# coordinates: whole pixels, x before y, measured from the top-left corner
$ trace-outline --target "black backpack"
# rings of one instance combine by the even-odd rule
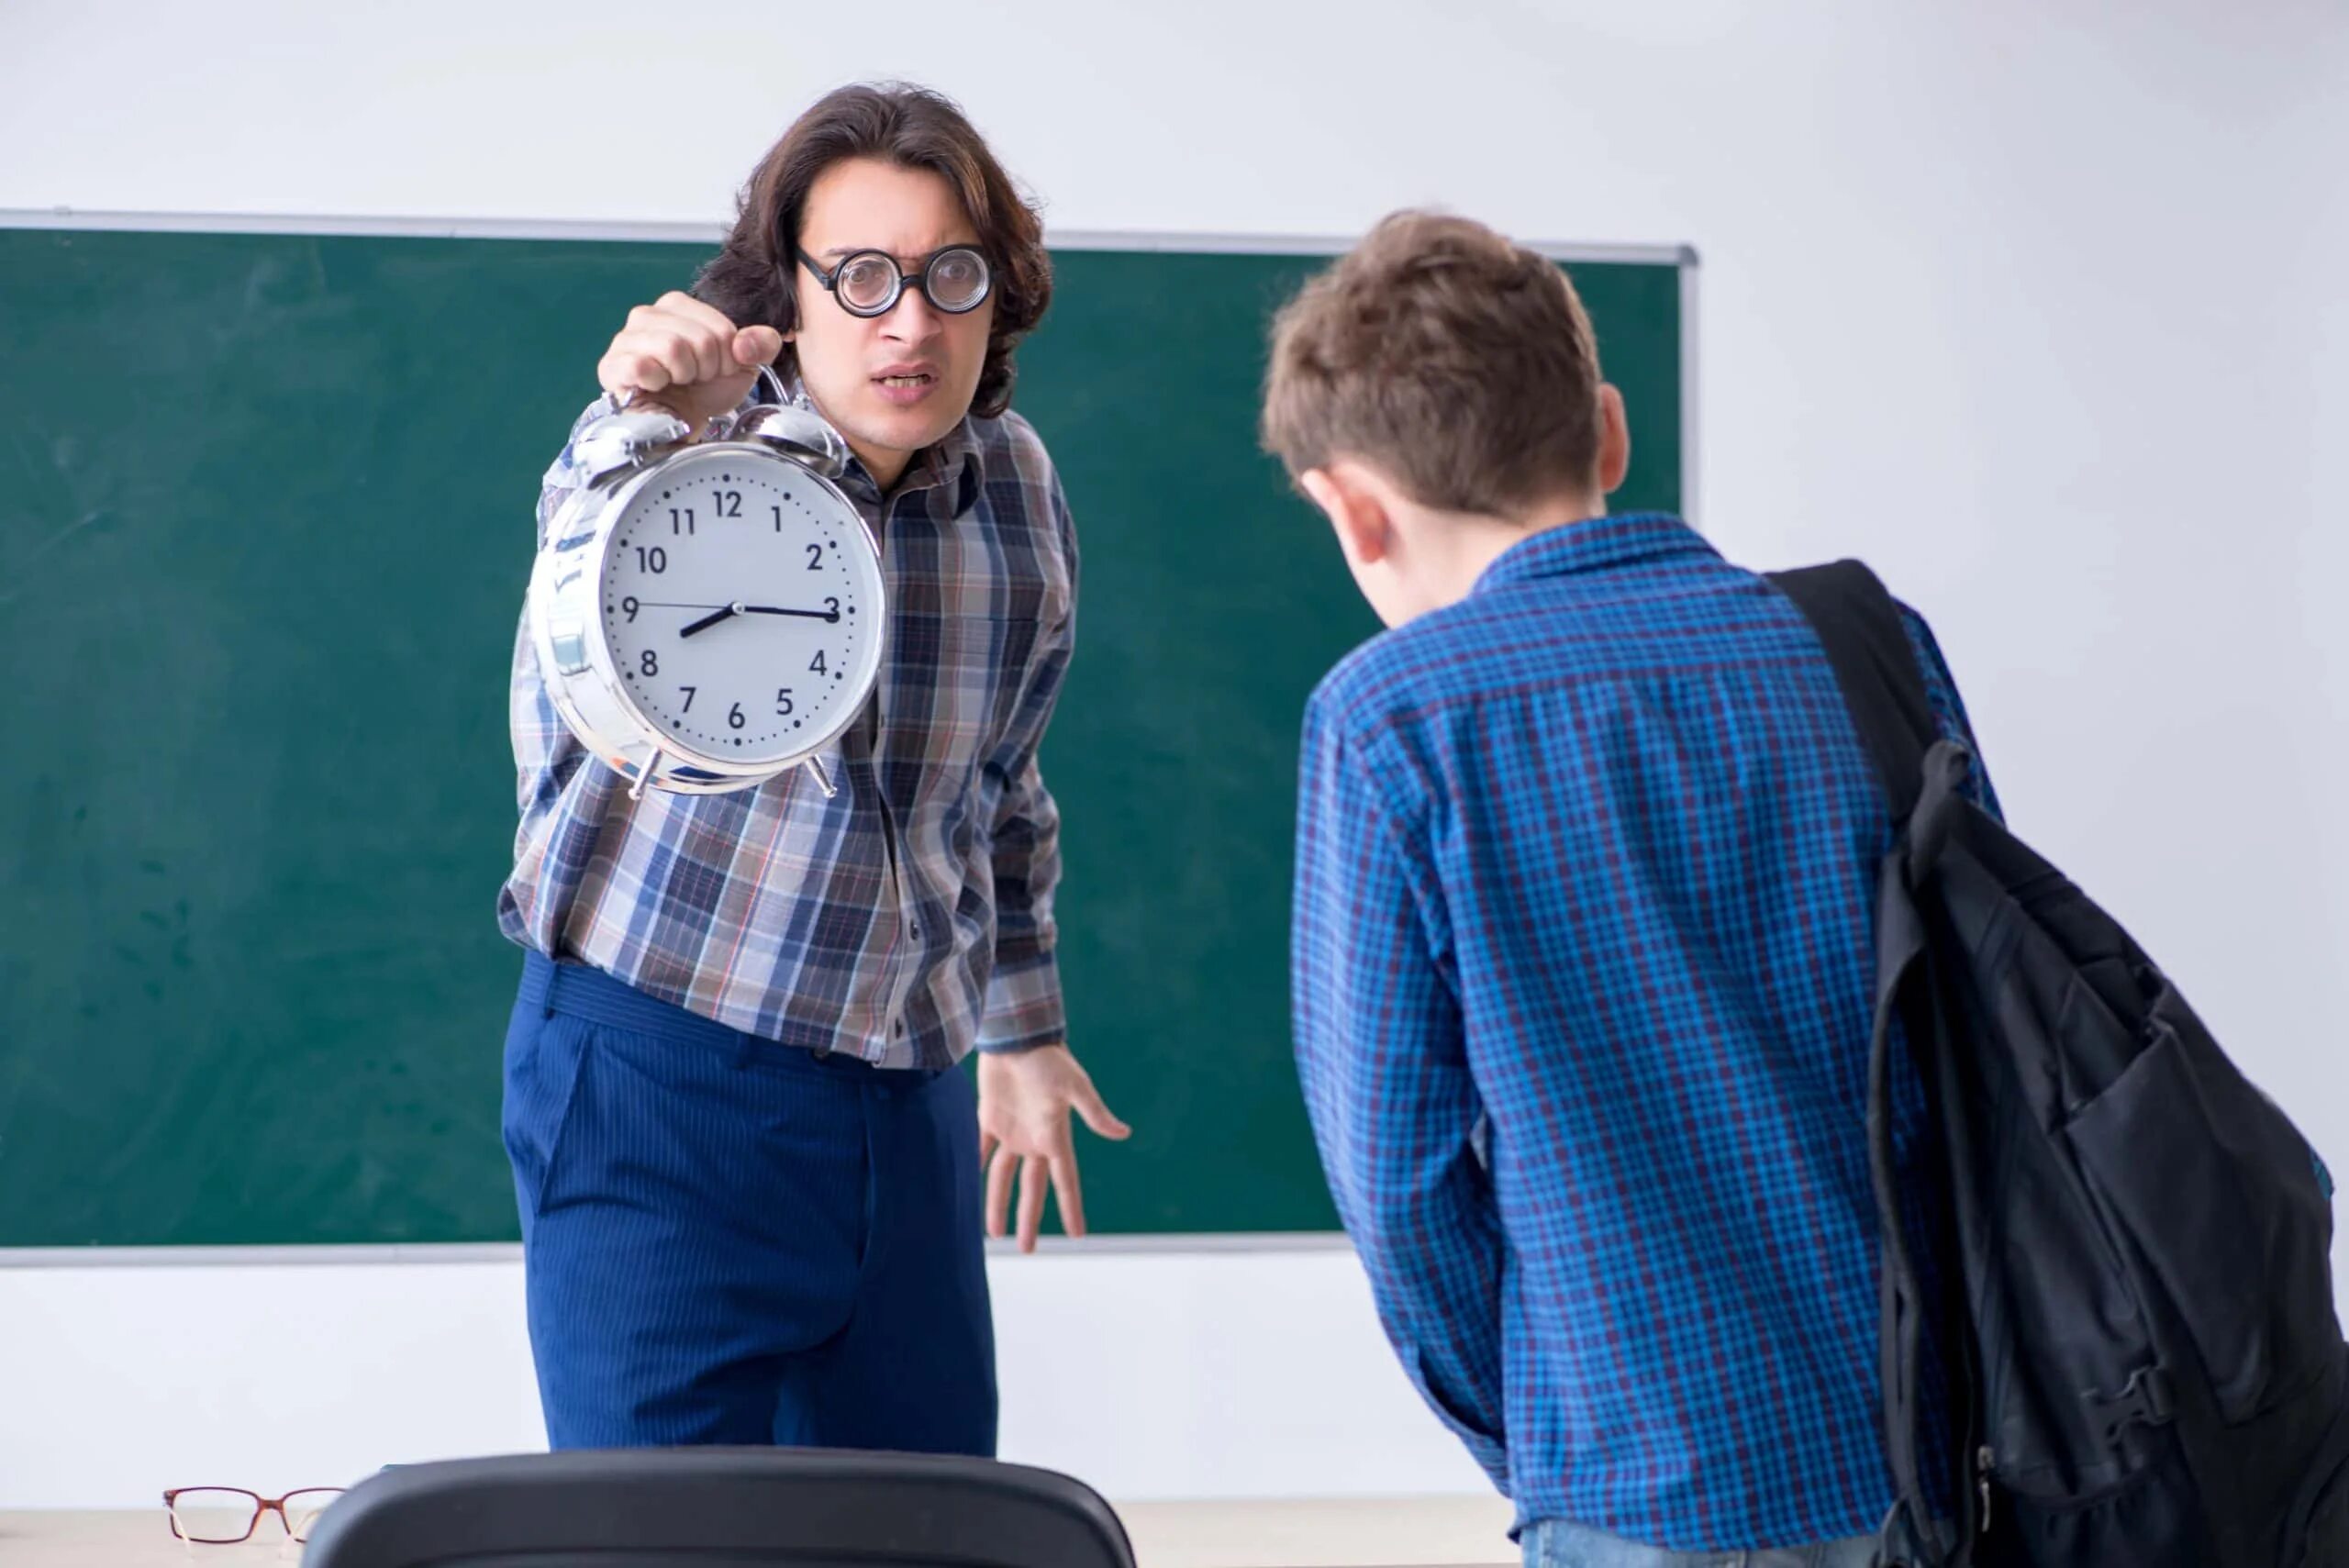
[[[2330,1176],[2289,1119],[2233,1067],[2177,991],[2113,919],[1961,792],[1970,753],[1939,735],[1897,606],[1867,568],[1849,562],[1772,578],[1815,627],[1885,788],[1898,836],[1878,874],[1878,973],[1868,1119],[1883,1264],[1882,1363],[1886,1450],[1900,1496],[1886,1527],[1882,1561],[1993,1568],[2335,1568],[2349,1563],[2349,1362],[2332,1299]],[[1931,1105],[1930,1201],[1939,1229],[1905,1235],[1890,1124],[1889,1061],[1894,1033],[1905,1034]],[[1945,1492],[1956,1540],[1945,1553],[1922,1530],[1930,1494],[1919,1465],[1918,1380],[1929,1340],[1949,1376],[1955,1475]],[[1932,1247],[1942,1299],[1922,1300],[1911,1248]]]

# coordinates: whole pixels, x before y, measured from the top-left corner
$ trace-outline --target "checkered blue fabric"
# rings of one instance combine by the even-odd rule
[[[1558,1518],[1675,1550],[1760,1548],[1873,1533],[1894,1497],[1878,1429],[1876,1228],[1865,1141],[1875,874],[1892,827],[1822,649],[1793,605],[1669,516],[1620,516],[1538,534],[1500,556],[1464,601],[1376,639],[1341,663],[1314,695],[1306,721],[1294,907],[1294,1019],[1298,1064],[1324,1167],[1394,1345],[1419,1390],[1530,1520]],[[1909,627],[1944,731],[1966,733],[1957,693],[1921,620]],[[1922,1091],[1897,1051],[1896,1140],[1906,1161],[1922,1129]],[[1927,1379],[1928,1417],[1945,1407],[1939,1376]]]

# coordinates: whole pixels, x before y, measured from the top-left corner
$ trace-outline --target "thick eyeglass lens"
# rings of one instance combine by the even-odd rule
[[[873,311],[890,302],[898,284],[899,272],[888,258],[869,254],[852,258],[841,269],[835,283],[840,298],[853,310]]]
[[[960,311],[975,304],[986,290],[990,277],[984,258],[975,250],[955,250],[942,253],[932,261],[927,276],[927,291],[933,303],[949,311]]]

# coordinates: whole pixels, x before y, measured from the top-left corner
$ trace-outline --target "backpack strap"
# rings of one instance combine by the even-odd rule
[[[1868,1139],[1880,1236],[1879,1361],[1887,1458],[1898,1496],[1881,1532],[1887,1555],[1905,1545],[1935,1563],[1970,1564],[1980,1519],[1968,1474],[1978,1412],[1954,1215],[1943,1213],[1942,1333],[1944,1368],[1960,1423],[1953,1435],[1955,1500],[1961,1511],[1957,1539],[1944,1554],[1920,1480],[1918,1446],[1920,1356],[1925,1307],[1904,1232],[1891,1131],[1889,1037],[1894,1018],[1901,1018],[1943,1137],[1948,1136],[1938,1081],[1950,1048],[1924,920],[1911,896],[1912,885],[1932,863],[1948,825],[1953,758],[1945,753],[1915,652],[1895,600],[1865,564],[1848,561],[1770,576],[1809,622],[1829,659],[1854,726],[1876,769],[1887,807],[1903,845],[1902,871],[1888,863],[1878,889],[1878,979],[1870,1051]],[[1934,845],[1920,845],[1916,829],[1928,825]],[[1932,809],[1920,814],[1920,802],[1930,794]]]
[[[1876,574],[1861,562],[1847,560],[1831,564],[1771,574],[1769,580],[1796,605],[1814,628],[1832,666],[1852,718],[1876,766],[1895,823],[1905,823],[1922,793],[1921,757],[1940,739],[1929,696],[1897,604]]]

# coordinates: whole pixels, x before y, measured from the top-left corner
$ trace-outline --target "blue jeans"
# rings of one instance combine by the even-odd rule
[[[555,1448],[763,1443],[994,1454],[997,1407],[974,1092],[967,1072],[885,1071],[740,1033],[654,999],[596,971],[529,955],[507,1040],[504,1131],[520,1204],[529,1332],[550,1442]]]
[[[1769,1550],[1728,1550],[1680,1552],[1636,1542],[1562,1520],[1551,1519],[1531,1523],[1521,1534],[1525,1568],[1871,1568],[1876,1562],[1876,1538],[1872,1536]]]

